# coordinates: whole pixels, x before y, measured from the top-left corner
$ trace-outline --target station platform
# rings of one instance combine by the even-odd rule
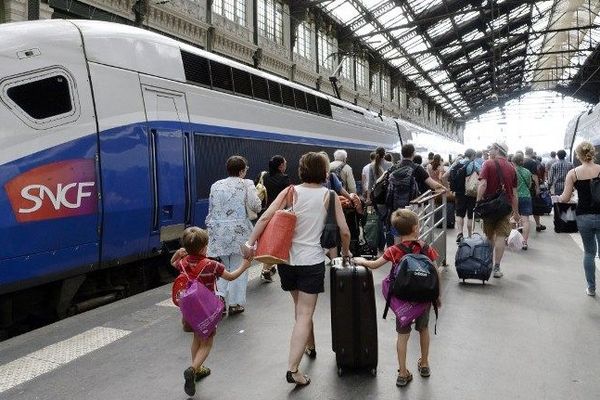
[[[409,343],[408,362],[415,379],[404,389],[395,386],[397,364],[395,324],[392,313],[386,321],[378,317],[379,355],[378,376],[372,377],[368,372],[348,373],[338,378],[331,341],[328,281],[325,294],[320,296],[315,316],[315,330],[318,356],[315,360],[303,359],[301,367],[313,380],[309,386],[297,389],[285,381],[289,340],[293,319],[291,298],[280,289],[277,274],[273,284],[259,280],[257,267],[253,267],[248,290],[248,302],[245,313],[225,318],[220,324],[213,349],[206,363],[213,373],[197,384],[196,399],[430,399],[459,400],[552,399],[587,400],[600,398],[600,381],[598,377],[600,309],[599,299],[586,296],[580,236],[553,233],[551,217],[543,217],[548,231],[531,234],[528,251],[507,252],[502,265],[505,277],[487,282],[459,283],[452,262],[456,248],[454,231],[450,230],[447,244],[449,265],[443,273],[443,294],[437,335],[432,337],[430,352],[431,378],[420,378],[416,368],[419,351],[417,335],[413,332]],[[189,365],[190,334],[182,332],[179,310],[170,304],[170,284],[59,322],[0,343],[0,399],[12,400],[101,399],[185,399],[182,371]],[[378,313],[382,315],[384,302],[380,292],[380,282],[390,268],[386,266],[374,272]]]

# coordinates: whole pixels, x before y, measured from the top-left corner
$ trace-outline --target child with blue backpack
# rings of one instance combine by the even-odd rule
[[[414,254],[424,254],[431,262],[432,267],[436,270],[434,275],[437,280],[437,298],[435,302],[437,307],[441,306],[439,286],[439,274],[435,266],[435,261],[438,257],[438,253],[424,242],[418,240],[419,234],[419,224],[417,214],[407,209],[397,209],[391,216],[391,223],[400,236],[400,243],[387,248],[382,257],[372,261],[359,257],[354,259],[355,264],[364,266],[370,269],[376,269],[391,261],[392,265],[392,272],[396,274],[401,261],[409,250]],[[414,320],[415,328],[419,333],[420,337],[421,357],[417,362],[417,368],[421,377],[429,377],[431,372],[428,360],[430,339],[428,327],[431,304],[429,304],[423,313]],[[411,324],[404,326],[400,323],[400,318],[396,318],[396,330],[398,334],[397,345],[397,353],[399,366],[396,384],[399,388],[406,386],[413,378],[406,365],[407,345],[411,329]]]

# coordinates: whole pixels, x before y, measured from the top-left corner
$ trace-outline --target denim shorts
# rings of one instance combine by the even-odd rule
[[[324,292],[325,266],[323,262],[314,265],[304,266],[296,265],[292,266],[283,264],[278,265],[278,271],[280,278],[281,286],[284,291],[291,291],[298,290],[310,294],[316,294]]]
[[[523,216],[530,216],[533,214],[532,201],[531,197],[519,197],[518,200],[519,214]]]

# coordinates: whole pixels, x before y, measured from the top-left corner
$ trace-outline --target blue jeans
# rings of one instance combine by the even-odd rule
[[[582,239],[584,250],[584,260],[583,262],[588,288],[592,290],[596,290],[595,277],[595,258],[600,247],[600,215],[596,214],[585,214],[576,217],[578,229]]]

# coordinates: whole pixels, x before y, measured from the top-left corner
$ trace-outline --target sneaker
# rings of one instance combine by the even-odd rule
[[[501,270],[499,265],[498,265],[494,267],[493,272],[493,276],[496,278],[501,278],[503,276],[503,272]]]
[[[185,393],[189,396],[194,396],[196,391],[195,380],[195,369],[192,367],[190,367],[185,370],[183,375],[185,380],[184,389]]]
[[[457,236],[456,241],[457,244],[461,244],[459,243],[463,240],[464,236],[463,233],[459,233]]]
[[[540,226],[536,226],[536,231],[539,232],[546,230],[546,226],[542,225],[538,225]]]
[[[593,289],[587,288],[586,290],[586,294],[589,296],[595,296],[596,292],[595,294],[595,289]]]
[[[210,368],[204,366],[200,366],[195,372],[195,381],[198,381],[210,375],[212,373],[211,372]]]

